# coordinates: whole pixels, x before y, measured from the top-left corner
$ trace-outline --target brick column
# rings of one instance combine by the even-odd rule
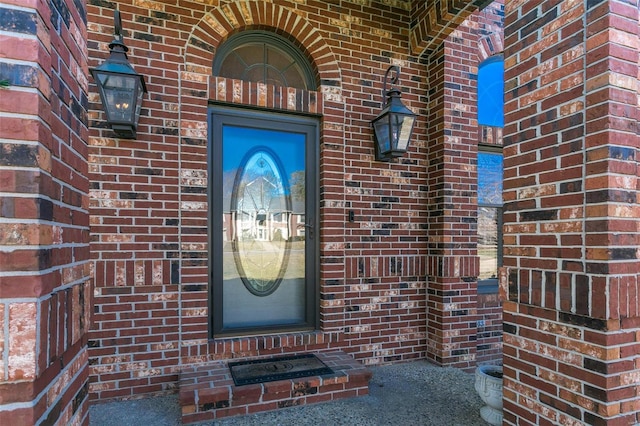
[[[449,37],[429,59],[429,133],[428,137],[429,239],[427,298],[428,326],[427,357],[438,364],[466,368],[475,367],[477,324],[477,279],[479,268],[476,243],[477,202],[476,198],[477,182],[476,158],[477,154],[476,89],[467,75],[475,72],[476,63],[472,63],[461,42],[457,42],[455,37]],[[457,52],[461,57],[453,57]]]
[[[640,143],[638,123],[639,8],[637,2],[608,1],[558,2],[533,1],[523,2],[506,1],[505,29],[506,102],[505,155],[505,264],[509,269],[508,301],[504,305],[504,424],[532,425],[557,424],[629,425],[640,421],[639,373],[640,362],[639,247],[640,219],[638,167]]]
[[[0,425],[60,424],[87,424],[87,400],[88,370],[85,333],[88,327],[91,292],[88,263],[88,238],[86,138],[86,38],[84,10],[78,10],[74,2],[9,1],[0,1],[0,79],[10,84],[0,92]]]

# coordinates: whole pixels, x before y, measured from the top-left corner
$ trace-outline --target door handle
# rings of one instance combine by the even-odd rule
[[[305,223],[304,225],[305,229],[307,229],[309,233],[309,238],[312,239],[314,238],[314,226],[310,224]]]

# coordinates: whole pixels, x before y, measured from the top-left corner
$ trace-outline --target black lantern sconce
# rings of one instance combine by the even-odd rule
[[[387,82],[392,71],[396,73],[390,81],[391,85],[396,84],[399,78],[399,68],[393,64],[387,70],[384,77],[383,93],[387,97],[386,104],[382,112],[372,121],[372,125],[375,135],[375,146],[376,160],[387,162],[396,157],[400,157],[407,151],[416,119],[416,115],[401,102],[401,91],[393,87],[387,92]]]
[[[123,42],[121,18],[119,10],[114,10],[114,38],[109,45],[110,55],[106,61],[96,68],[90,70],[99,90],[99,94],[107,117],[107,122],[117,135],[122,138],[135,139],[140,114],[142,99],[147,90],[143,76],[135,72],[128,60],[126,53],[128,49]]]

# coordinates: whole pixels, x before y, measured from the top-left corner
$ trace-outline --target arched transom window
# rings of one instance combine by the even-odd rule
[[[290,41],[276,34],[263,31],[246,31],[234,35],[221,45],[215,55],[213,66],[213,74],[218,76],[287,87],[309,90],[316,90],[316,85],[311,65],[304,56]]]
[[[504,63],[502,55],[497,55],[484,61],[479,65],[478,74],[478,124],[483,125],[497,127],[504,127]]]

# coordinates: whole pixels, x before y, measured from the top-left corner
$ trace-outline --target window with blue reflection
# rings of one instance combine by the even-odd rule
[[[502,209],[503,201],[502,197],[503,181],[503,154],[494,147],[489,148],[480,145],[478,155],[478,239],[477,246],[480,265],[478,280],[478,293],[492,293],[497,291],[497,279],[498,269],[502,264]]]
[[[478,124],[483,125],[497,127],[504,127],[504,62],[502,56],[496,56],[486,60],[480,64],[478,71]]]
[[[478,154],[478,204],[483,205],[498,206],[502,206],[503,172],[503,157],[501,153],[497,152],[479,151]]]

